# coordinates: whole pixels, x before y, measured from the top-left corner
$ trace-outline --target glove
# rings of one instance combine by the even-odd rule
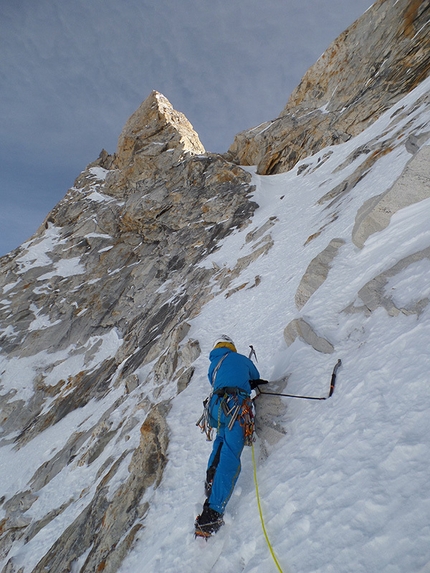
[[[257,380],[252,380],[250,381],[251,389],[255,389],[256,387],[261,385],[268,384],[268,382],[267,380],[259,379],[255,379]]]

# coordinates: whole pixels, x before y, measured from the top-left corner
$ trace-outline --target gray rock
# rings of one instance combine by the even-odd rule
[[[370,235],[387,227],[393,214],[401,209],[430,197],[430,146],[423,146],[412,158],[406,166],[403,172],[390,189],[381,194],[366,201],[358,211],[352,233],[352,239],[355,245],[362,248],[366,240]]]
[[[255,430],[260,442],[260,456],[264,458],[268,457],[270,448],[279,442],[287,433],[285,426],[285,415],[287,411],[287,404],[286,400],[278,396],[261,394],[255,402],[256,413],[255,424]],[[269,385],[262,387],[263,392],[265,391],[277,393],[284,393],[288,380],[288,376],[276,381],[271,381]]]
[[[308,322],[301,318],[297,318],[292,320],[287,326],[284,331],[284,338],[288,347],[298,338],[302,340],[307,344],[313,347],[316,351],[321,352],[326,354],[330,354],[334,352],[334,347],[330,342],[316,333]]]
[[[113,573],[117,570],[122,560],[129,549],[136,534],[142,526],[136,519],[141,519],[147,511],[147,505],[140,506],[140,501],[148,487],[159,485],[167,459],[168,430],[165,418],[169,407],[165,404],[160,404],[152,409],[141,428],[141,439],[139,447],[134,451],[129,468],[129,479],[119,487],[112,499],[108,500],[108,484],[114,473],[115,465],[119,464],[120,460],[107,472],[99,485],[92,501],[73,523],[68,527],[34,569],[32,573],[41,573],[47,571],[69,571],[72,563],[89,549],[89,554],[79,572],[109,571]]]
[[[312,260],[308,266],[301,280],[296,293],[295,298],[296,305],[299,310],[303,307],[315,291],[323,284],[327,277],[332,262],[336,256],[340,247],[346,242],[342,239],[338,238],[339,239],[332,239],[327,247]]]
[[[384,308],[390,316],[396,316],[402,313],[407,315],[414,314],[420,315],[427,306],[429,302],[427,297],[414,301],[404,307],[399,308],[394,301],[394,293],[387,292],[386,288],[389,280],[414,263],[426,259],[430,259],[430,248],[426,248],[409,256],[402,259],[389,269],[375,277],[367,283],[359,290],[358,296],[363,305],[355,304],[350,305],[344,310],[351,313],[362,312],[369,314],[379,308]]]

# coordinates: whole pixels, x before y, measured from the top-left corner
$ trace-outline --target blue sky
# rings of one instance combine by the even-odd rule
[[[209,0],[72,0],[0,0],[0,205],[0,256],[10,251],[32,235],[50,210],[63,196],[86,165],[97,158],[102,148],[113,154],[121,130],[127,119],[153,89],[160,91],[190,120],[208,151],[225,152],[238,132],[278,116],[302,76],[334,39],[372,4],[371,0]]]

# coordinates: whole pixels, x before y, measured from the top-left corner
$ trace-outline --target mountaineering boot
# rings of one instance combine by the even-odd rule
[[[216,469],[216,468],[212,466],[207,470],[206,474],[205,489],[205,494],[208,499],[209,499],[211,492]]]
[[[197,516],[195,523],[195,536],[198,536],[207,538],[217,532],[224,523],[223,519],[223,515],[209,507],[208,499],[204,502],[203,510],[201,515]]]

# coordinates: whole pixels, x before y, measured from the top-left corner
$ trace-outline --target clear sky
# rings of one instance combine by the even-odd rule
[[[334,39],[372,4],[371,0],[121,0],[0,0],[0,256],[10,251],[32,235],[49,211],[63,196],[86,165],[97,158],[102,148],[113,154],[121,130],[127,119],[153,89],[161,92],[190,120],[208,151],[225,152],[238,132],[278,116],[303,75]]]

